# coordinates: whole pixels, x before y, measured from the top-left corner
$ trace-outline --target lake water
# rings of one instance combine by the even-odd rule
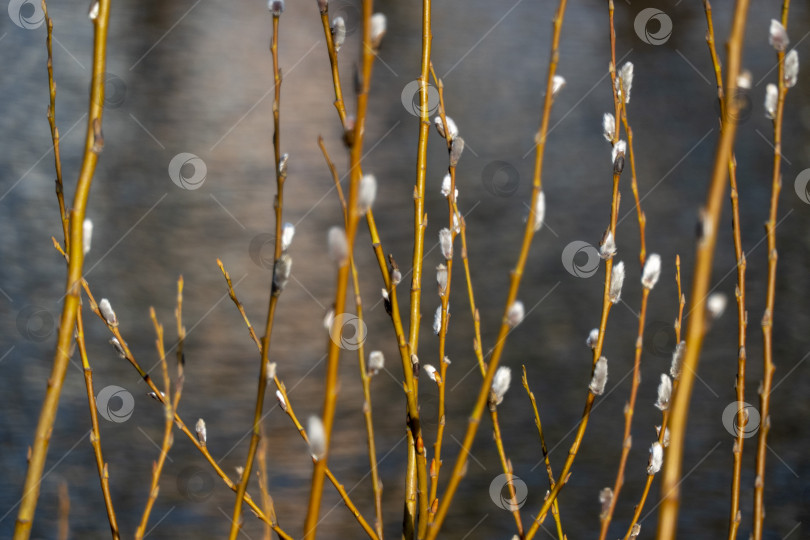
[[[96,297],[109,297],[136,358],[147,368],[158,365],[148,308],[154,305],[172,347],[176,279],[185,277],[186,379],[180,414],[189,425],[205,417],[210,451],[230,475],[246,459],[259,359],[215,262],[221,258],[254,325],[264,324],[271,275],[273,204],[271,19],[262,2],[198,2],[114,2],[110,28],[105,143],[87,208],[95,227],[85,275]],[[541,505],[548,486],[529,403],[517,378],[523,364],[537,398],[555,471],[560,471],[580,416],[590,374],[590,352],[583,343],[601,311],[602,267],[591,277],[576,277],[563,262],[564,248],[577,240],[596,245],[609,221],[611,180],[610,147],[601,136],[601,115],[611,109],[607,12],[602,1],[571,4],[565,18],[558,71],[567,81],[553,107],[543,178],[548,208],[544,227],[535,240],[519,295],[529,313],[507,342],[502,363],[513,368],[514,384],[499,409],[507,452],[527,489],[523,520]],[[459,204],[468,225],[469,253],[486,351],[493,346],[527,211],[534,162],[532,148],[544,92],[553,4],[517,1],[501,4],[476,1],[434,4],[433,66],[443,80],[448,113],[458,124],[467,146],[458,169]],[[680,253],[685,290],[689,294],[697,212],[704,198],[718,133],[714,78],[706,46],[704,13],[697,2],[661,5],[673,31],[662,45],[643,42],[633,23],[646,4],[616,2],[617,56],[636,65],[630,112],[649,251],[662,254],[665,270],[650,299],[633,448],[611,535],[623,534],[644,483],[648,449],[661,413],[652,406],[660,373],[669,369],[677,307],[673,260]],[[0,322],[0,393],[0,536],[9,538],[53,353],[65,268],[49,237],[61,238],[47,119],[45,27],[25,29],[0,16],[0,50],[3,58],[0,172]],[[326,231],[343,217],[316,140],[321,135],[342,176],[347,168],[316,2],[290,2],[281,20],[281,148],[290,155],[283,219],[295,224],[292,278],[279,303],[270,353],[301,420],[321,410],[327,337],[322,320],[334,300],[335,272],[326,252]],[[775,374],[766,486],[767,538],[806,538],[810,509],[808,311],[810,203],[793,188],[810,166],[810,102],[805,71],[787,97],[778,234],[779,261],[774,336]],[[376,8],[388,15],[388,32],[374,68],[363,167],[380,182],[375,213],[385,252],[393,254],[406,276],[399,288],[405,311],[412,247],[412,204],[418,120],[412,113],[412,82],[420,71],[420,7],[414,2],[380,2]],[[735,399],[736,327],[734,254],[726,202],[712,284],[730,303],[707,337],[694,395],[685,456],[680,537],[717,538],[726,531],[733,438],[723,426],[723,410]],[[613,483],[621,447],[624,402],[628,399],[639,304],[638,230],[627,168],[622,180],[618,248],[628,272],[622,301],[611,313],[605,347],[611,369],[606,395],[599,398],[569,484],[560,496],[563,525],[570,539],[599,531],[599,490]],[[746,400],[758,407],[767,252],[762,224],[767,218],[772,161],[772,129],[762,110],[766,84],[777,78],[766,30],[780,8],[756,4],[750,13],[744,60],[754,80],[736,144],[744,248],[748,257],[749,362]],[[141,516],[162,431],[162,412],[135,371],[111,350],[106,329],[85,310],[89,353],[97,392],[114,384],[133,396],[135,406],[126,422],[101,420],[103,447],[122,533],[131,536]],[[59,484],[67,483],[71,499],[70,523],[72,538],[104,538],[109,532],[88,437],[89,419],[80,363],[74,358],[65,383],[32,536],[56,538]],[[405,453],[404,408],[395,340],[378,293],[382,284],[364,226],[360,228],[356,254],[369,333],[366,348],[382,350],[389,361],[372,385],[376,440],[384,489],[385,535],[396,538],[401,530]],[[228,530],[234,495],[219,482],[183,435],[177,432],[150,523],[149,538],[221,538]],[[81,161],[92,43],[86,3],[53,4],[55,73],[66,192],[71,197]],[[501,471],[486,419],[441,538],[511,538],[512,516],[494,503],[488,490]],[[266,421],[271,490],[282,527],[297,538],[301,533],[312,469],[307,448],[269,394]],[[460,446],[479,380],[472,349],[471,319],[460,265],[455,266],[449,332],[448,408],[442,479],[446,480]],[[342,356],[340,398],[330,465],[369,521],[373,515],[356,355]],[[420,360],[438,363],[438,340],[430,330],[435,309],[433,268],[442,261],[436,235],[448,222],[446,203],[439,192],[447,161],[443,141],[431,130],[428,161],[427,232]],[[330,3],[347,20],[348,41],[340,53],[347,107],[353,111],[352,70],[358,53],[357,3]],[[322,538],[359,537],[362,532],[329,486],[322,505]],[[810,10],[794,2],[788,30],[802,60],[810,57],[806,38]],[[183,189],[170,178],[170,162],[184,152],[204,162],[205,179],[183,168],[194,189]],[[741,535],[749,535],[753,481],[753,437],[746,442]],[[435,387],[424,377],[420,387],[429,449],[437,427]],[[659,487],[656,481],[642,521],[642,537],[652,537]],[[715,24],[720,45],[729,31],[729,3],[717,2]],[[247,511],[244,534],[257,539],[263,527]],[[587,267],[585,252],[573,264]]]

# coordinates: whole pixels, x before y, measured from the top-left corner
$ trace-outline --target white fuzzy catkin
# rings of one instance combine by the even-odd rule
[[[660,277],[661,267],[661,259],[660,255],[653,253],[648,256],[643,269],[641,281],[644,288],[652,290]]]
[[[100,7],[98,1],[94,0],[90,7],[88,12],[88,16],[91,21],[96,21],[98,17]]]
[[[291,223],[288,222],[283,225],[281,239],[281,243],[282,251],[286,251],[290,248],[295,232],[295,226]]]
[[[764,107],[766,112],[766,117],[770,119],[774,119],[775,118],[778,99],[778,90],[776,85],[769,83],[766,87],[766,94],[764,103]]]
[[[776,51],[784,51],[790,42],[785,28],[780,22],[771,18],[769,32],[769,43]]]
[[[603,136],[608,142],[612,141],[615,134],[615,118],[613,114],[609,113],[605,113],[603,116],[602,126],[603,130]]]
[[[537,201],[535,206],[534,217],[534,231],[536,232],[540,230],[543,224],[546,208],[545,194],[541,190],[538,195]]]
[[[375,375],[384,368],[384,356],[382,351],[375,350],[369,353],[368,364],[368,369],[371,375]]]
[[[665,428],[664,436],[662,441],[663,445],[665,448],[669,446],[670,440],[670,436],[669,427]],[[660,436],[661,426],[656,426],[656,431],[660,439]]]
[[[195,429],[197,436],[199,441],[202,446],[206,446],[207,440],[207,431],[205,421],[201,418],[199,418],[196,424]]]
[[[507,313],[507,322],[509,326],[513,328],[520,324],[524,318],[525,314],[525,310],[524,306],[522,302],[517,299],[510,307]]]
[[[279,404],[279,405],[284,412],[287,412],[287,404],[283,394],[280,390],[276,390],[276,397]]]
[[[440,378],[435,367],[430,364],[424,364],[423,369],[430,379],[438,383],[440,382]]]
[[[589,348],[594,349],[596,348],[598,342],[599,332],[599,328],[595,328],[590,331],[588,338],[586,340],[586,344]]]
[[[121,359],[126,359],[126,353],[123,347],[117,338],[113,336],[109,342],[113,347]]]
[[[622,67],[619,73],[619,78],[616,83],[620,81],[623,88],[624,96],[624,103],[628,104],[630,100],[634,74],[634,65],[630,62],[626,62]]]
[[[450,174],[449,173],[444,176],[442,183],[441,192],[444,197],[449,197],[451,189],[452,181]],[[456,187],[454,194],[454,200],[457,200],[458,196],[458,190]]]
[[[615,264],[612,270],[609,292],[609,299],[614,304],[618,303],[621,297],[622,288],[625,277],[625,267],[623,262],[621,261]]]
[[[680,377],[681,373],[682,366],[682,362],[685,352],[685,341],[681,341],[676,347],[673,353],[670,371],[670,375],[672,379],[676,380]]]
[[[439,296],[443,297],[446,293],[448,275],[447,268],[444,264],[439,264],[436,269],[437,273],[436,276],[438,288]]]
[[[345,41],[346,35],[346,28],[344,19],[340,16],[334,18],[331,30],[332,30],[333,42],[336,52],[340,50]]]
[[[650,449],[650,455],[647,470],[648,475],[654,475],[660,471],[663,461],[663,448],[661,444],[656,440],[652,445]]]
[[[92,242],[93,228],[93,222],[89,219],[85,219],[83,223],[83,254],[86,255],[90,251]]]
[[[268,382],[274,380],[276,376],[277,372],[277,362],[267,362],[266,369],[266,378]]]
[[[500,366],[496,371],[491,387],[492,399],[495,405],[499,405],[502,401],[511,384],[511,368],[504,366]]]
[[[552,82],[552,97],[556,97],[560,90],[565,86],[566,82],[565,78],[559,75],[554,75]]]
[[[385,15],[381,13],[376,13],[371,16],[370,23],[371,29],[370,38],[372,48],[378,48],[384,35],[385,35],[387,28],[387,20]]]
[[[717,292],[719,293],[712,293],[707,300],[706,306],[709,314],[712,319],[716,319],[722,316],[727,305],[727,298],[725,294]]]
[[[291,272],[292,257],[287,253],[285,252],[274,262],[272,288],[274,294],[280,294],[285,288],[290,276]]]
[[[328,247],[330,256],[333,260],[341,265],[347,260],[348,254],[348,244],[344,228],[335,226],[329,229],[328,236]]]
[[[615,164],[617,160],[620,156],[624,156],[626,153],[627,145],[624,140],[620,140],[615,143],[612,149],[611,156],[611,163]]]
[[[274,17],[279,17],[285,8],[284,0],[268,0],[268,8],[271,12]]]
[[[599,395],[603,394],[606,385],[608,373],[608,365],[607,358],[603,356],[597,362],[595,366],[592,379],[589,385],[589,390],[595,395]]]
[[[310,453],[314,459],[319,460],[325,456],[326,452],[326,437],[323,424],[320,418],[315,415],[311,415],[308,419],[307,430],[307,434],[309,442]]]
[[[463,152],[464,148],[464,140],[461,136],[456,136],[452,141],[451,145],[450,154],[449,158],[450,166],[454,167],[457,166],[459,160]]]
[[[447,132],[445,129],[441,116],[436,116],[434,120],[435,125],[438,132],[442,138],[447,138],[450,142],[458,135],[459,131],[457,125],[451,117],[446,115],[445,118],[447,126]]]
[[[439,240],[442,253],[445,259],[451,260],[453,256],[453,244],[452,233],[448,228],[444,228],[439,231]]]
[[[662,373],[657,393],[657,399],[655,405],[659,410],[664,411],[668,409],[671,401],[672,387],[672,381],[667,374]]]
[[[599,254],[602,259],[606,259],[610,258],[614,256],[617,250],[615,241],[612,232],[608,230],[604,236],[602,242],[600,246]]]
[[[358,202],[359,210],[364,213],[370,210],[373,205],[376,198],[377,190],[377,184],[376,177],[372,174],[367,174],[362,177],[359,187]]]
[[[786,86],[790,88],[796,85],[798,79],[799,63],[798,52],[794,49],[786,54],[784,61],[784,81]]]
[[[102,298],[98,305],[100,311],[103,317],[108,324],[112,326],[118,326],[118,321],[115,313],[111,306],[110,302],[107,298]]]
[[[440,335],[439,334],[441,330],[442,316],[442,309],[439,305],[436,310],[434,315],[433,330],[436,335]]]

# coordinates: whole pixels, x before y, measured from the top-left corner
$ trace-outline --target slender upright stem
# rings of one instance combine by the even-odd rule
[[[84,153],[69,221],[69,258],[64,300],[53,364],[31,451],[15,526],[14,540],[27,540],[30,536],[49,444],[54,425],[69,360],[69,352],[75,326],[78,306],[80,301],[80,284],[84,259],[83,228],[88,197],[99,154],[103,147],[103,139],[101,130],[104,98],[104,78],[106,62],[106,47],[110,0],[98,0],[99,11],[94,21],[94,43],[91,88],[88,106],[89,110]]]
[[[763,378],[760,390],[760,415],[761,421],[758,432],[756,462],[756,473],[754,489],[753,540],[761,540],[763,533],[763,524],[765,515],[764,504],[764,492],[767,450],[767,438],[771,427],[770,412],[770,397],[775,366],[773,360],[773,324],[777,263],[778,257],[776,243],[776,223],[779,196],[781,189],[781,166],[782,156],[781,149],[784,102],[788,89],[785,78],[785,51],[777,51],[778,65],[778,97],[776,111],[773,121],[774,146],[772,184],[769,217],[765,225],[768,248],[768,271],[766,304],[761,323],[763,338]],[[781,24],[787,28],[790,0],[783,0]],[[745,425],[742,409],[738,414],[738,425]]]
[[[713,260],[729,162],[731,158],[736,131],[739,106],[736,99],[732,99],[737,89],[737,78],[740,72],[743,38],[748,9],[749,0],[738,0],[735,7],[731,33],[727,46],[727,77],[723,128],[716,151],[701,230],[696,252],[691,299],[692,305],[686,333],[686,346],[680,383],[674,392],[671,408],[670,427],[670,444],[663,467],[661,499],[658,524],[658,539],[663,540],[675,538],[680,500],[680,486],[688,410],[697,369],[704,332],[706,299],[708,295]]]

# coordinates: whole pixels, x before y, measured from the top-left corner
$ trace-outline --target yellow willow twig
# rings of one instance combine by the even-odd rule
[[[88,359],[85,342],[83,322],[80,304],[76,322],[76,341],[81,358],[84,375],[91,421],[91,440],[103,497],[113,540],[120,539],[119,528],[111,497],[109,481],[109,473],[107,464],[104,460],[101,447],[101,439],[98,418],[98,412],[93,383],[93,372]]]
[[[242,522],[241,516],[242,504],[248,485],[261,434],[261,423],[267,384],[267,366],[276,306],[283,287],[276,287],[275,276],[279,267],[286,262],[281,260],[282,250],[281,242],[282,232],[283,189],[286,178],[286,158],[283,162],[280,150],[280,104],[281,74],[279,69],[278,48],[279,21],[283,5],[272,2],[271,6],[272,16],[272,35],[270,47],[272,58],[274,78],[273,122],[274,126],[273,139],[275,173],[277,188],[274,207],[275,215],[274,279],[270,296],[265,329],[260,356],[260,365],[251,438],[248,451],[237,492],[233,513],[229,538],[233,540],[237,538]]]
[[[60,213],[60,217],[62,225],[65,242],[65,250],[69,249],[69,240],[68,219],[64,199],[61,157],[59,144],[60,138],[59,132],[55,119],[55,108],[56,86],[53,75],[53,56],[52,52],[53,22],[48,14],[45,0],[42,0],[43,13],[46,21],[47,35],[46,41],[48,58],[47,65],[50,100],[48,110],[48,119],[50,127],[54,152],[54,161],[56,176],[55,183],[55,187]]]
[[[376,447],[374,439],[373,419],[370,389],[370,375],[366,366],[364,340],[360,340],[357,349],[361,382],[364,399],[363,411],[367,437],[367,444],[376,518],[375,527],[378,538],[383,538],[382,497],[382,492],[376,455]],[[344,224],[348,219],[348,212],[346,202],[337,172],[329,157],[321,138],[319,136],[319,142],[330,169],[344,216]],[[352,282],[355,296],[356,315],[360,325],[364,325],[363,320],[363,306],[360,291],[358,273],[353,257],[350,262]],[[371,213],[371,207],[366,212]]]
[[[567,0],[561,0],[554,18],[552,45],[541,123],[535,138],[535,148],[536,156],[530,209],[524,232],[521,249],[515,268],[511,274],[510,286],[503,312],[501,325],[487,370],[480,388],[474,408],[470,417],[460,453],[456,461],[434,521],[429,527],[427,538],[432,540],[437,537],[465,471],[469,455],[480,421],[488,400],[492,383],[501,358],[506,338],[511,328],[508,317],[509,311],[515,303],[536,227],[538,201],[541,197],[542,183],[542,167],[551,107],[554,95],[554,77],[559,56],[559,41]]]
[[[337,282],[334,305],[336,315],[342,314],[345,308],[350,266],[348,262],[352,260],[357,227],[360,215],[358,204],[358,192],[362,173],[360,164],[364,139],[368,98],[373,62],[381,36],[371,36],[372,0],[362,0],[363,22],[361,57],[361,83],[357,93],[356,121],[351,139],[349,167],[350,179],[348,203],[348,217],[345,229],[346,252],[338,263]],[[323,455],[316,461],[312,476],[311,487],[304,528],[304,538],[310,540],[316,537],[323,487],[328,460],[338,392],[338,367],[340,352],[339,344],[330,338],[328,345],[324,399],[321,416],[325,435],[325,445]]]
[[[56,416],[69,359],[69,353],[80,300],[80,284],[84,259],[83,228],[88,197],[99,154],[104,146],[101,128],[104,97],[104,80],[106,61],[106,45],[110,4],[110,0],[98,0],[98,14],[94,20],[94,41],[91,88],[88,106],[88,117],[84,153],[69,220],[69,235],[68,250],[69,258],[64,301],[51,374],[39,418],[31,451],[15,526],[14,540],[27,540],[30,536],[49,444]]]
[[[150,308],[150,314],[156,334],[156,346],[159,357],[165,390],[163,403],[164,413],[164,432],[158,460],[153,465],[149,494],[141,519],[134,536],[136,540],[142,540],[145,536],[150,514],[158,495],[160,477],[169,451],[173,443],[172,426],[177,407],[179,396],[179,390],[174,400],[171,395],[170,380],[165,354],[162,325],[158,322],[154,308]]]
[[[676,337],[676,350],[673,354],[673,360],[670,372],[673,378],[673,395],[677,388],[680,371],[680,356],[676,357],[678,355],[682,355],[681,340],[681,333],[683,313],[685,302],[685,298],[682,292],[680,269],[680,260],[679,255],[676,255],[676,282],[677,286],[679,307],[678,314],[674,326]],[[648,473],[644,489],[639,502],[635,507],[634,514],[623,540],[628,540],[634,532],[638,532],[635,528],[645,504],[655,475]],[[662,423],[659,429],[658,436],[658,441],[663,447],[668,447],[668,432],[669,408],[662,411]]]
[[[728,165],[730,188],[730,195],[732,206],[732,226],[737,267],[737,283],[736,296],[738,311],[738,366],[735,384],[737,402],[741,404],[745,401],[745,386],[747,327],[745,274],[747,264],[745,255],[742,249],[738,188],[736,178],[736,160],[733,152]],[[739,429],[733,449],[733,466],[730,507],[728,540],[736,539],[741,517],[739,506],[743,447],[745,438],[745,430]],[[707,23],[706,39],[715,73],[722,120],[724,103],[724,96],[721,65],[715,48],[714,29],[710,0],[703,0]],[[738,416],[738,423],[744,419]]]
[[[785,63],[786,56],[784,50],[777,50],[778,70],[777,103],[773,120],[774,146],[772,185],[769,216],[765,225],[768,248],[768,271],[766,305],[761,323],[763,338],[763,379],[760,392],[760,411],[761,423],[758,430],[756,461],[756,473],[754,489],[753,540],[761,540],[763,533],[763,524],[765,515],[764,504],[764,489],[766,468],[767,440],[771,425],[770,416],[770,397],[775,366],[773,360],[773,322],[778,254],[776,244],[776,222],[779,195],[781,190],[782,130],[785,97],[789,88]],[[786,29],[788,22],[789,0],[783,0],[781,23]],[[738,415],[738,426],[746,425],[741,403]],[[790,86],[796,82],[792,80]]]
[[[104,322],[115,339],[115,347],[122,359],[126,359],[136,370],[153,393],[155,398],[163,405],[165,398],[151,378],[139,364],[130,350],[126,341],[121,334],[118,327],[110,324],[102,315],[86,281],[82,279],[82,286],[88,296],[91,310]],[[174,421],[188,439],[202,455],[229,489],[236,492],[237,486],[222,469],[210,453],[205,445],[198,440],[197,435],[190,430],[180,416],[175,412]],[[291,536],[284,532],[275,521],[271,521],[254,501],[250,495],[246,493],[245,501],[259,519],[269,524],[278,535],[286,540],[292,540]]]
[[[58,510],[59,514],[58,525],[58,540],[68,540],[69,536],[69,525],[70,499],[67,482],[63,481],[59,484],[58,499]]]
[[[686,333],[686,346],[680,383],[674,393],[671,406],[670,429],[670,445],[663,468],[658,528],[658,539],[669,540],[675,537],[680,500],[680,486],[688,410],[697,369],[704,332],[706,298],[708,294],[713,260],[729,162],[731,157],[736,133],[739,104],[735,98],[737,91],[737,81],[740,71],[743,38],[749,4],[749,0],[737,0],[734,13],[731,33],[727,46],[726,96],[723,117],[723,128],[716,151],[705,209],[701,225],[701,234],[697,245],[691,297],[692,305]]]
[[[268,448],[269,446],[267,439],[263,431],[257,456],[257,464],[258,468],[257,473],[263,509],[266,515],[270,516],[272,521],[276,521],[276,515],[272,497],[270,496],[268,484],[267,459]],[[264,540],[271,540],[272,536],[272,528],[265,522],[264,535]]]
[[[549,458],[549,454],[545,440],[539,413],[535,397],[528,384],[526,369],[524,364],[523,369],[522,382],[532,405],[533,413],[541,444],[541,448],[550,484],[550,488],[553,489],[555,485],[555,481]],[[555,523],[559,540],[564,540],[565,538],[560,517],[558,500],[555,499],[552,504],[552,513]]]
[[[625,420],[622,449],[619,466],[607,510],[601,515],[600,540],[604,540],[607,535],[609,526],[624,483],[625,470],[632,444],[631,432],[638,390],[641,380],[641,361],[643,338],[646,320],[646,312],[649,293],[655,283],[650,286],[644,285],[635,350],[633,377],[629,401],[624,410]],[[626,133],[631,170],[631,186],[635,202],[639,227],[639,258],[640,266],[644,273],[646,260],[646,242],[645,238],[646,216],[641,207],[636,172],[632,132],[627,117],[626,99],[623,97],[629,89],[625,88],[623,78],[619,79],[621,98],[616,90],[616,74],[614,69],[611,74],[614,81],[613,96],[621,116],[620,120],[624,127]],[[613,28],[612,5],[611,6],[611,46],[612,62],[615,66],[615,32]],[[618,136],[618,128],[615,135]]]
[[[338,61],[338,52],[334,43],[329,17],[327,1],[319,1],[320,14],[325,36],[330,63],[335,96],[335,100],[334,104],[338,113],[344,132],[347,128],[347,120],[340,79]]]

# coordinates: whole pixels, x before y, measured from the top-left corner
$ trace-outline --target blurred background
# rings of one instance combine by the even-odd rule
[[[247,455],[259,359],[215,262],[221,258],[254,325],[265,321],[272,264],[273,196],[271,18],[264,2],[122,0],[112,3],[103,150],[87,208],[96,229],[84,273],[96,298],[109,297],[134,355],[145,368],[158,366],[148,308],[154,305],[172,348],[176,279],[185,278],[186,384],[179,412],[190,427],[201,416],[208,424],[208,447],[231,477]],[[548,208],[544,227],[535,239],[519,296],[529,313],[507,342],[502,363],[513,370],[513,385],[499,409],[507,453],[527,491],[522,520],[529,523],[549,488],[530,406],[518,378],[523,364],[537,399],[555,472],[567,456],[586,396],[592,355],[584,340],[600,318],[603,268],[587,270],[588,248],[566,260],[563,250],[575,240],[597,245],[609,220],[611,181],[610,145],[602,138],[601,114],[612,110],[607,6],[602,1],[571,2],[563,26],[558,72],[567,79],[553,106],[543,177]],[[649,250],[663,256],[662,278],[650,297],[640,390],[626,479],[610,534],[623,536],[645,480],[648,450],[661,414],[653,405],[660,373],[668,370],[675,341],[675,256],[680,253],[685,293],[689,295],[697,216],[705,194],[718,134],[716,92],[701,2],[668,2],[642,14],[648,2],[616,2],[617,58],[636,65],[629,111]],[[468,225],[469,253],[486,351],[494,342],[526,216],[555,2],[434,2],[433,63],[445,86],[445,103],[467,144],[458,169],[459,204]],[[0,369],[0,537],[10,537],[53,353],[66,269],[50,238],[61,238],[47,110],[46,32],[35,2],[10,1],[8,17],[0,17],[0,50],[3,60],[0,171]],[[301,420],[321,410],[327,335],[322,321],[334,298],[335,270],[326,253],[326,230],[343,222],[337,197],[316,140],[321,135],[342,176],[348,168],[316,1],[290,2],[280,21],[281,149],[290,155],[283,219],[295,224],[292,278],[279,303],[270,353]],[[778,239],[779,259],[774,337],[775,375],[766,482],[766,538],[806,538],[810,516],[808,279],[810,264],[810,97],[805,69],[786,100]],[[414,106],[420,51],[420,3],[380,1],[374,7],[388,16],[388,31],[373,72],[363,167],[380,182],[375,212],[385,252],[393,254],[405,274],[399,296],[406,301],[412,250],[412,202],[418,127]],[[712,289],[729,297],[725,315],[715,321],[706,340],[692,402],[685,456],[679,536],[707,538],[725,534],[728,519],[733,439],[722,413],[735,399],[736,345],[735,265],[729,205],[726,201],[712,280]],[[560,496],[563,527],[571,539],[591,536],[599,529],[599,490],[613,484],[622,444],[623,408],[628,398],[640,296],[637,223],[627,169],[622,179],[618,255],[628,266],[622,301],[611,311],[604,352],[610,361],[609,387],[596,406],[569,484]],[[767,82],[776,82],[775,53],[768,44],[769,20],[780,15],[780,2],[754,2],[747,27],[743,65],[753,76],[736,143],[743,241],[748,260],[749,361],[745,400],[758,408],[767,254],[764,232],[771,186],[773,133],[762,106]],[[102,443],[122,533],[131,536],[142,513],[163,427],[163,414],[132,367],[115,355],[104,326],[85,308],[86,333],[97,393],[112,385],[124,389],[106,405],[121,417],[102,421]],[[41,489],[33,537],[56,538],[59,485],[66,483],[71,498],[70,525],[72,538],[105,538],[109,530],[88,435],[89,417],[80,362],[74,356],[65,384]],[[385,352],[387,367],[371,383],[387,537],[401,534],[405,455],[405,405],[394,335],[378,294],[383,283],[362,224],[356,251],[368,328],[367,349]],[[227,534],[234,498],[182,434],[177,433],[150,522],[149,538],[217,538]],[[54,67],[66,200],[71,202],[82,155],[93,36],[85,2],[52,3]],[[513,518],[489,492],[500,472],[489,420],[483,420],[463,483],[443,529],[442,538],[511,538]],[[282,528],[298,537],[304,520],[312,465],[305,445],[270,393],[264,425],[269,441],[269,482]],[[480,380],[472,349],[471,315],[458,264],[451,299],[447,417],[441,490],[456,457]],[[342,354],[339,406],[330,465],[370,522],[373,512],[356,354]],[[419,356],[424,364],[439,362],[431,315],[440,302],[433,289],[433,268],[442,261],[436,234],[449,221],[440,186],[448,162],[444,142],[431,130],[427,182],[428,225]],[[348,38],[339,55],[348,109],[353,110],[352,74],[358,58],[359,1],[335,0],[329,11],[346,19]],[[362,537],[362,532],[331,486],[326,486],[320,530],[324,538]],[[787,30],[802,62],[809,57],[810,9],[794,1]],[[741,537],[751,532],[754,437],[744,453]],[[436,387],[424,377],[420,386],[429,449],[438,423]],[[729,30],[731,2],[717,2],[714,18],[720,55]],[[656,480],[641,521],[643,538],[654,534],[659,485]],[[185,185],[170,176],[170,162],[183,152],[200,159],[182,169]],[[262,525],[247,511],[244,535],[259,538]]]

